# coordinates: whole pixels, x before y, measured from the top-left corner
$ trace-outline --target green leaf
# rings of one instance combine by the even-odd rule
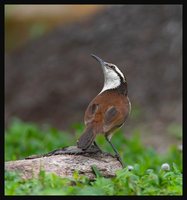
[[[96,165],[92,165],[91,167],[93,171],[97,178],[98,177],[102,177],[102,175],[100,171],[98,169]]]

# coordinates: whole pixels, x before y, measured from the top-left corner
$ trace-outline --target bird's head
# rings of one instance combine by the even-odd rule
[[[118,87],[122,84],[126,82],[126,79],[123,74],[115,64],[114,66],[114,64],[103,61],[102,59],[97,56],[93,54],[90,55],[97,60],[101,65],[104,75],[105,80],[104,85],[104,86],[101,92],[106,91],[104,90],[114,89]]]

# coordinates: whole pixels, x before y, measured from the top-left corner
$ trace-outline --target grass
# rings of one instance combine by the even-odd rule
[[[171,146],[167,153],[163,155],[158,154],[154,149],[145,147],[140,138],[140,133],[137,131],[131,134],[134,135],[129,139],[125,138],[122,132],[118,131],[113,138],[112,141],[117,148],[125,163],[126,167],[122,170],[116,171],[116,177],[112,178],[105,178],[98,172],[94,181],[91,181],[86,177],[75,171],[73,178],[61,178],[54,174],[48,174],[43,171],[40,172],[39,178],[35,178],[28,180],[22,180],[18,173],[5,171],[5,195],[182,195],[182,153],[175,145]],[[48,152],[61,147],[75,145],[77,139],[80,135],[84,127],[80,124],[74,125],[75,133],[76,134],[72,135],[49,126],[40,127],[32,123],[25,123],[19,120],[14,120],[6,131],[5,138],[5,161],[20,159],[33,154],[39,154]],[[103,136],[98,136],[97,141],[98,145],[105,151],[113,153],[111,148],[106,142]],[[170,167],[169,171],[161,167],[163,163],[168,163]],[[97,168],[93,171],[97,172]]]

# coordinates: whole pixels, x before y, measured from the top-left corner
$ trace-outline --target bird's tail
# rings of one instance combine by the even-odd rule
[[[83,149],[81,150],[85,150],[88,149],[91,145],[95,138],[95,133],[94,135],[93,128],[91,127],[87,127],[84,132],[81,136],[77,142],[77,147]]]

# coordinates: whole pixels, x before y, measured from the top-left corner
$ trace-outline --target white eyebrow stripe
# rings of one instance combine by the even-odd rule
[[[115,70],[120,74],[123,79],[124,77],[124,76],[122,72],[120,71],[116,65],[113,66],[115,66]]]

